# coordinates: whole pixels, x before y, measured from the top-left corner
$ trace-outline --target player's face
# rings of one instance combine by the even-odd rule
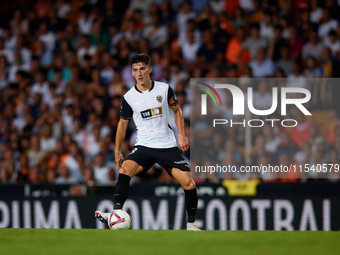
[[[143,86],[150,81],[150,74],[152,70],[152,68],[151,67],[146,65],[143,63],[137,63],[132,65],[132,75],[136,80],[137,84]]]

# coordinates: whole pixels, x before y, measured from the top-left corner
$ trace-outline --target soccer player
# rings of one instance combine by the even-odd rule
[[[132,68],[132,75],[136,80],[136,85],[125,94],[122,100],[120,115],[120,119],[116,135],[115,158],[119,172],[118,180],[116,184],[114,196],[115,201],[114,206],[114,210],[122,209],[128,195],[130,179],[134,176],[149,169],[156,163],[160,165],[181,184],[185,193],[185,205],[187,212],[187,230],[196,231],[201,231],[194,223],[197,209],[198,198],[197,197],[196,185],[190,175],[190,170],[188,164],[181,154],[189,149],[189,144],[184,133],[184,120],[177,98],[172,89],[168,84],[151,80],[150,76],[152,69],[150,66],[150,57],[145,54],[136,54],[129,60]],[[137,141],[132,151],[125,160],[120,152],[121,146],[124,140],[128,123],[132,117],[137,129]],[[177,146],[176,139],[170,125],[170,109],[175,113],[175,122],[178,129],[178,148]],[[95,217],[106,224],[110,213],[103,213],[96,210]]]

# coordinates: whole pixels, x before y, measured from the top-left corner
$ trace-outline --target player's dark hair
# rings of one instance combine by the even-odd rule
[[[150,65],[150,56],[146,54],[142,53],[138,54],[137,54],[133,56],[130,60],[130,65],[132,66],[133,64],[142,63],[143,63],[148,66]]]

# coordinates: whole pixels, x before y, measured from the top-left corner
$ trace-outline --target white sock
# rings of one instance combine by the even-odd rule
[[[189,223],[188,221],[187,224],[187,228],[189,228],[195,224],[195,222]]]

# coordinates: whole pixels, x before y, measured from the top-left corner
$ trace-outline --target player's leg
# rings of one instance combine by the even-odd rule
[[[197,194],[196,185],[194,181],[191,177],[189,171],[184,171],[177,168],[172,168],[171,171],[171,175],[180,183],[184,190],[185,194],[185,205],[187,212],[187,217],[188,215],[187,222],[187,230],[200,231],[200,229],[194,224],[196,215],[198,200]]]
[[[122,209],[123,206],[128,196],[129,190],[129,184],[132,177],[138,174],[143,171],[143,167],[134,161],[130,160],[126,160],[123,164],[119,171],[119,173],[118,180],[115,187],[114,198],[115,202],[114,203],[114,209]]]
[[[114,200],[115,200],[114,207],[115,210],[122,209],[123,206],[128,196],[129,188],[129,184],[132,177],[140,173],[144,170],[146,171],[155,163],[150,158],[147,152],[148,148],[141,146],[135,146],[131,153],[128,155],[119,171],[118,180],[115,187]]]
[[[143,171],[143,167],[141,166],[137,163],[131,160],[126,160],[123,164],[119,171],[119,173],[118,180],[115,187],[114,200],[115,200],[114,205],[114,209],[117,210],[122,209],[123,206],[128,196],[129,190],[129,184],[132,177]],[[95,212],[95,217],[100,221],[104,223],[107,223],[111,213],[105,213],[98,211]]]

